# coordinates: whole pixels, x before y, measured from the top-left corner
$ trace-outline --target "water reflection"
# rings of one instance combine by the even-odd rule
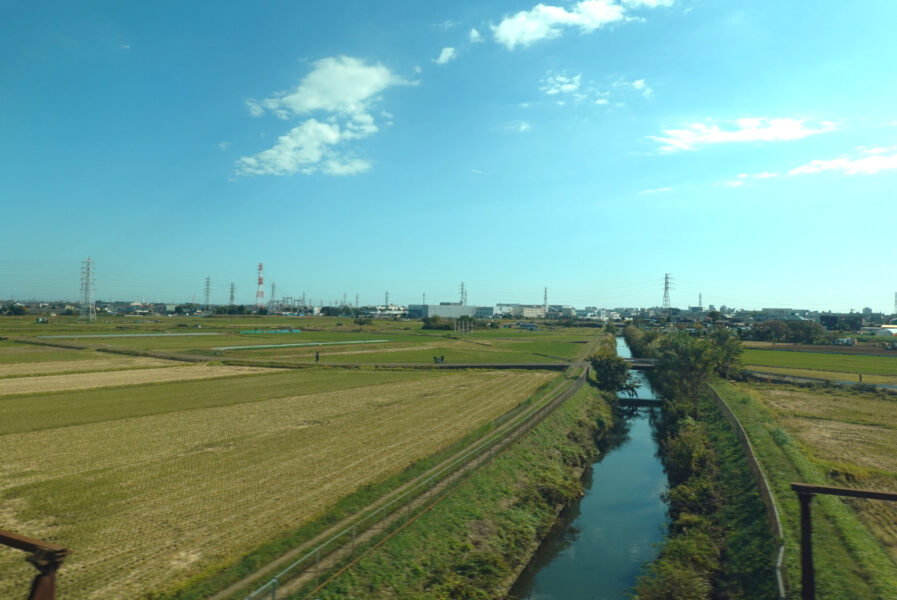
[[[657,443],[654,437],[657,409],[633,408],[618,409],[614,429],[598,444],[602,455],[582,476],[586,496],[563,510],[558,523],[542,544],[509,593],[510,598],[532,600],[575,599],[614,600],[627,598],[642,565],[656,556],[666,520],[666,506],[661,497],[666,488],[666,478],[657,454]],[[640,381],[638,398],[655,398],[653,392],[639,373]],[[629,356],[624,343],[618,354]]]

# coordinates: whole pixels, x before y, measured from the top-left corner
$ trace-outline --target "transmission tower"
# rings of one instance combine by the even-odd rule
[[[894,314],[897,314],[897,292],[895,292],[894,310]]]
[[[467,291],[466,291],[464,282],[461,282],[460,287],[460,303],[463,307],[467,305]]]
[[[422,293],[422,305],[426,305],[426,293]]]
[[[231,306],[235,305],[235,286],[234,282],[231,282],[230,286],[229,303]]]
[[[80,320],[91,322],[96,320],[96,311],[95,307],[93,286],[94,282],[94,278],[93,261],[89,256],[82,264],[81,275],[81,291],[80,314]]]
[[[276,283],[272,281],[271,286],[271,295],[268,303],[269,305],[269,310],[273,312],[276,308],[275,304],[276,292]]]
[[[702,297],[702,293],[699,292],[699,299],[698,306],[699,310],[703,310]]]
[[[668,273],[666,273],[664,279],[664,294],[663,298],[662,307],[665,310],[669,310],[671,307],[670,294],[671,275]]]
[[[258,265],[258,285],[256,297],[256,308],[264,308],[264,300],[263,277],[263,264],[260,262]]]
[[[385,307],[388,311],[389,305],[389,293],[387,290],[385,293]]]
[[[205,306],[206,312],[210,312],[210,278],[208,275],[205,279],[205,289],[204,287],[205,295],[204,293],[205,299]]]
[[[359,296],[357,293],[355,296],[355,307],[356,309],[359,308]]]
[[[543,308],[544,316],[547,317],[548,313],[548,292],[547,285],[544,289],[543,300]]]

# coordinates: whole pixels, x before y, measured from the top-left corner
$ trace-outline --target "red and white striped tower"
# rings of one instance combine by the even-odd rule
[[[265,305],[264,299],[263,280],[263,264],[260,262],[258,265],[258,285],[256,297],[256,308],[263,308]]]

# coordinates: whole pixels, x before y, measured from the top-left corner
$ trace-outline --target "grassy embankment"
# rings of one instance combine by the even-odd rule
[[[779,374],[826,379],[836,381],[849,381],[858,382],[861,373],[863,383],[874,383],[897,384],[897,357],[835,353],[754,349],[749,348],[744,350],[743,361],[745,368]]]
[[[658,558],[648,565],[636,588],[639,598],[655,600],[669,598],[730,598],[763,599],[776,597],[774,566],[776,550],[763,505],[738,439],[713,402],[704,396],[698,403],[698,418],[665,412],[661,455],[670,480],[670,489],[667,494],[672,522],[667,540]]]
[[[796,495],[790,488],[790,483],[796,481],[818,484],[897,491],[897,401],[876,394],[853,392],[847,390],[809,389],[784,386],[720,383],[717,389],[743,424],[767,475],[781,513],[786,545],[786,563],[790,597],[799,597],[800,579],[800,510]],[[893,598],[897,585],[897,508],[894,503],[863,500],[846,502],[833,496],[818,496],[813,501],[813,540],[818,598]]]
[[[612,424],[612,413],[606,397],[588,383],[523,439],[470,476],[439,504],[316,593],[318,598],[493,598],[503,596],[522,566],[554,523],[559,509],[581,494],[581,472],[597,456],[596,437],[604,434]]]

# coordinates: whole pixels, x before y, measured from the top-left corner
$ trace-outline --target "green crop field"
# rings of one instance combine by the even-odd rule
[[[886,376],[897,376],[897,356],[892,357],[869,355],[857,355],[753,349],[745,349],[742,362],[749,368],[756,366],[762,366],[848,373],[859,373]]]

